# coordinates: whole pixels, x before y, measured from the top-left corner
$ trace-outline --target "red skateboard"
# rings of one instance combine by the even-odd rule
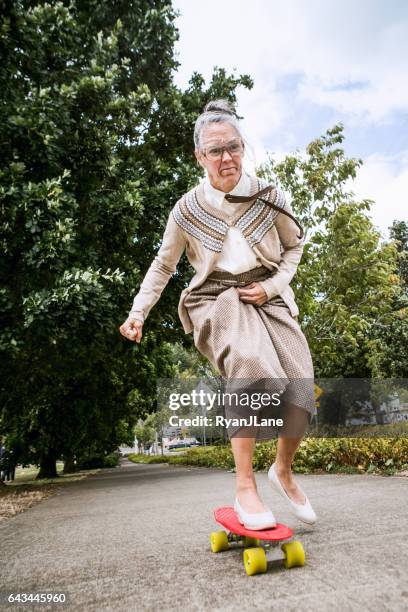
[[[227,550],[234,545],[244,545],[244,551],[243,555],[244,567],[248,576],[266,572],[268,561],[282,560],[287,569],[297,566],[303,566],[305,562],[305,552],[300,541],[286,542],[279,547],[279,542],[287,540],[293,536],[293,531],[285,525],[278,523],[275,527],[262,530],[248,530],[239,521],[237,515],[232,507],[221,507],[214,511],[215,520],[229,532],[221,531],[211,533],[210,539],[212,552],[216,553]]]

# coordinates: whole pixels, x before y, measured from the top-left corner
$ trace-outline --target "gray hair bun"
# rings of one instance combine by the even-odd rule
[[[204,113],[209,112],[217,112],[234,116],[234,113],[228,101],[224,99],[219,99],[217,100],[213,100],[208,102],[204,108]]]

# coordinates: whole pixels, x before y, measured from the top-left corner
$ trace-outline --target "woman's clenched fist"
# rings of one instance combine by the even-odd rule
[[[121,334],[125,337],[131,341],[136,341],[138,344],[141,341],[142,335],[143,322],[142,321],[129,317],[119,328]]]

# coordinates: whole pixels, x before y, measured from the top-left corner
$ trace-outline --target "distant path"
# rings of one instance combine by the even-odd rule
[[[319,521],[313,528],[298,522],[288,511],[285,502],[270,489],[264,473],[257,475],[260,491],[278,519],[294,528],[306,551],[307,566],[290,570],[273,566],[266,575],[246,577],[240,552],[235,550],[215,555],[209,551],[209,534],[216,526],[212,518],[212,509],[218,505],[232,504],[234,475],[221,470],[161,465],[135,465],[124,459],[120,468],[104,470],[86,479],[63,487],[58,494],[0,525],[0,590],[39,591],[46,589],[66,593],[71,604],[52,608],[88,612],[115,611],[233,611],[274,610],[286,612],[329,611],[401,611],[408,608],[408,547],[407,478],[364,475],[302,475],[296,476],[316,509]],[[1,607],[5,609],[41,610],[51,607]]]

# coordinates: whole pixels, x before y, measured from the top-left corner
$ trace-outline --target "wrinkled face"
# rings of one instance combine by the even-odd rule
[[[234,127],[229,123],[211,123],[205,126],[201,133],[201,138],[200,149],[195,151],[195,155],[198,161],[207,171],[211,184],[216,188],[227,193],[237,184],[241,176],[242,168],[242,160],[244,147],[240,136]],[[222,147],[228,147],[228,149],[222,150]]]

